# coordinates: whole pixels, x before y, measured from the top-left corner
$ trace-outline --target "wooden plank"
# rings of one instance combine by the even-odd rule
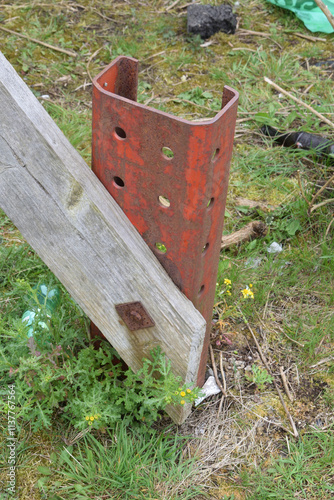
[[[0,52],[0,206],[43,260],[64,285],[76,301],[133,370],[139,369],[143,357],[147,356],[152,348],[159,344],[171,361],[174,373],[181,376],[184,381],[191,382],[196,379],[205,330],[205,321],[189,300],[179,291],[148,247],[110,195],[77,152],[70,144],[3,55]],[[114,305],[140,300],[155,322],[154,327],[131,332],[120,319]],[[168,412],[177,423],[183,422],[189,410],[169,407]]]

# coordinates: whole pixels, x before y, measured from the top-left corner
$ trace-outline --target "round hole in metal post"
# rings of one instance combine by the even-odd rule
[[[209,247],[209,242],[207,242],[204,246],[202,250],[202,255],[205,255],[207,250]]]
[[[202,285],[199,290],[198,295],[200,297],[202,295],[205,288],[205,287],[206,286]]]
[[[118,177],[119,176],[114,176],[113,179],[113,183],[115,187],[119,188],[123,188],[125,185],[125,184],[122,178]]]
[[[161,254],[165,254],[167,251],[167,250],[166,246],[162,243],[160,242],[156,242],[158,243],[155,243],[156,250]]]
[[[214,201],[214,197],[213,197],[208,201],[207,205],[207,209],[212,208]]]
[[[170,200],[166,197],[161,195],[158,198],[158,199],[160,206],[164,207],[165,208],[169,208],[171,203],[170,204]]]
[[[164,158],[170,160],[174,158],[174,152],[168,147],[164,147],[166,146],[162,147],[162,153]]]
[[[125,130],[120,127],[115,127],[115,134],[118,139],[123,139],[123,141],[126,137],[126,133]]]
[[[213,153],[211,158],[211,162],[212,160],[213,162],[217,160],[220,150],[221,149],[217,148],[216,149]]]

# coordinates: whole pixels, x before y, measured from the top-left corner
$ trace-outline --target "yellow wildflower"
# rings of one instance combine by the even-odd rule
[[[90,420],[93,421],[94,421],[94,416],[90,416]]]
[[[181,400],[180,402],[182,406],[183,405],[185,404],[185,400]]]
[[[243,295],[243,296],[245,299],[248,298],[254,299],[254,293],[248,288],[244,288],[246,289],[241,290],[241,292]]]
[[[183,390],[180,394],[183,398],[186,394]]]
[[[231,285],[232,281],[231,283],[231,280],[227,279],[226,277],[224,280],[224,284],[227,285]]]
[[[186,391],[189,395],[192,391],[191,390],[191,389],[188,388]]]
[[[87,416],[84,418],[88,421],[90,418],[91,417]]]
[[[95,414],[94,417],[94,419],[98,419],[99,417],[99,416]]]

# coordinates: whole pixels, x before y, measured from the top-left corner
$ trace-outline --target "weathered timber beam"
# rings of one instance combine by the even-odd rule
[[[99,328],[129,366],[136,371],[142,364],[142,358],[149,355],[151,349],[159,344],[171,361],[174,373],[181,376],[184,381],[191,382],[196,380],[199,362],[205,331],[205,321],[189,300],[179,291],[148,247],[104,187],[65,137],[4,56],[0,52],[0,206],[43,260],[63,284],[89,317]],[[131,332],[116,313],[115,305],[140,300],[154,321],[156,326]],[[186,416],[187,408],[169,408],[168,412],[176,422],[182,422]]]

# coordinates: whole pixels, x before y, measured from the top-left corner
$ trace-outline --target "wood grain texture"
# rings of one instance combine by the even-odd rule
[[[191,382],[196,379],[205,330],[205,321],[189,300],[179,291],[148,247],[104,187],[64,136],[6,59],[0,52],[0,206],[43,260],[63,284],[75,300],[98,327],[130,367],[136,371],[142,364],[142,358],[148,356],[151,349],[159,345],[171,361],[174,373],[181,376],[184,381]],[[155,322],[154,327],[131,332],[124,324],[115,310],[115,304],[140,300]],[[183,421],[190,409],[169,407],[168,413],[178,424]]]

